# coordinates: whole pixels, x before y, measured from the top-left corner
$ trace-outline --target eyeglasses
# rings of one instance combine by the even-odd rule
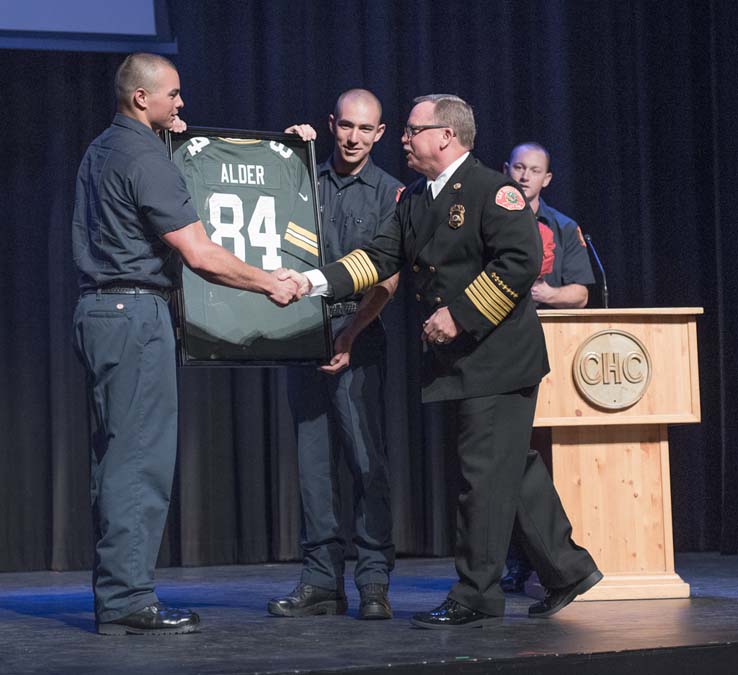
[[[418,134],[423,131],[429,129],[439,129],[448,128],[448,125],[417,125],[419,126],[406,125],[404,128],[404,135],[409,139],[411,139]]]

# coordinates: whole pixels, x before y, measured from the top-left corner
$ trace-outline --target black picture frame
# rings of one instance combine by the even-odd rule
[[[247,262],[268,271],[277,267],[295,268],[300,271],[321,266],[324,261],[314,143],[286,133],[190,126],[185,133],[166,133],[165,138],[170,156],[183,170],[196,209],[209,237]],[[228,288],[206,281],[184,266],[182,284],[171,299],[177,340],[177,358],[179,366],[236,367],[326,363],[333,356],[333,338],[327,309],[323,298],[305,298],[284,308],[277,308],[263,295]]]

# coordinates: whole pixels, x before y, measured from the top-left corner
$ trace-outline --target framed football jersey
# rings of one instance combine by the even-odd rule
[[[323,257],[320,234],[320,224],[314,144],[291,134],[194,127],[181,134],[166,134],[170,156],[183,173],[195,207],[210,239],[230,251],[244,262],[267,271],[283,267],[303,271],[321,266]],[[305,298],[284,308],[277,307],[263,295],[213,284],[203,279],[184,266],[181,289],[176,292],[173,301],[178,347],[178,363],[184,366],[218,366],[276,365],[290,363],[322,362],[331,359],[333,342],[326,308],[322,298]]]

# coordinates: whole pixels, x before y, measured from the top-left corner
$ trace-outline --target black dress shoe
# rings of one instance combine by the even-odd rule
[[[159,602],[118,619],[110,622],[98,622],[97,627],[97,633],[104,635],[123,635],[128,634],[162,636],[195,632],[199,630],[200,620],[198,614],[190,610],[166,606]]]
[[[440,606],[429,612],[416,614],[411,619],[411,623],[418,627],[428,629],[454,629],[452,630],[498,626],[503,623],[503,617],[489,615],[466,607],[448,597]]]
[[[391,619],[393,615],[392,611],[388,598],[388,585],[375,583],[371,583],[363,586],[359,589],[360,597],[359,618],[367,620],[380,619]]]
[[[584,593],[597,584],[603,577],[602,573],[598,570],[596,570],[583,579],[569,586],[559,589],[547,589],[544,599],[530,606],[528,611],[529,617],[539,618],[543,618],[551,616],[565,607],[573,601],[576,596]]]
[[[300,583],[291,593],[283,597],[270,600],[267,607],[269,613],[276,616],[293,617],[299,617],[317,615],[326,615],[345,614],[348,606],[345,594],[342,588],[335,590],[327,589],[309,584]]]
[[[500,585],[503,591],[507,593],[523,593],[525,589],[525,583],[532,574],[532,570],[523,566],[508,566],[508,572],[500,581]]]

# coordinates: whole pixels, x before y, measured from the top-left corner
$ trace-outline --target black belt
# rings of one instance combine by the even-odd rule
[[[147,285],[133,284],[116,284],[97,288],[86,291],[82,294],[91,294],[95,293],[108,294],[123,294],[128,295],[149,294],[158,296],[169,302],[170,294],[170,290],[159,287]]]
[[[338,317],[352,314],[357,312],[359,303],[354,301],[347,302],[339,302],[328,306],[328,314],[330,318]]]

